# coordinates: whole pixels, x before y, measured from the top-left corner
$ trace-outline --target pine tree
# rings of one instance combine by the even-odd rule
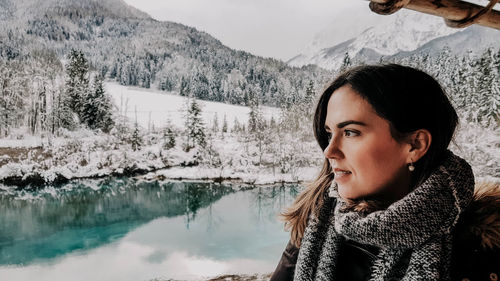
[[[225,133],[228,131],[228,127],[226,115],[225,113],[223,119],[222,132]]]
[[[195,97],[190,97],[187,102],[187,110],[185,123],[187,140],[185,147],[185,150],[188,151],[196,145],[203,147],[206,143],[206,138],[205,134],[204,123],[201,116],[201,109]]]
[[[295,120],[291,123],[295,125],[295,130],[299,130],[299,128],[304,127],[308,127],[312,122],[313,114],[312,110],[313,110],[314,95],[315,95],[314,87],[314,83],[311,79],[306,88],[305,92],[304,99],[301,103],[293,105],[289,113],[293,115],[292,119]]]
[[[314,98],[315,94],[314,87],[314,82],[311,80],[310,79],[308,86],[307,84],[304,100],[305,103],[309,105],[312,105]]]
[[[233,125],[232,132],[239,132],[241,129],[240,124],[237,118],[235,116],[234,122],[233,120]]]
[[[96,77],[94,80],[93,86],[91,90],[88,94],[83,101],[82,112],[82,120],[91,130],[100,129],[105,132],[109,132],[113,126],[114,122],[112,118],[112,111],[111,113],[112,105],[109,96],[105,93],[103,85],[103,81],[101,77]]]
[[[61,127],[66,129],[71,130],[75,129],[78,124],[76,122],[74,118],[74,114],[70,107],[71,102],[68,96],[62,92],[60,92],[57,98],[57,104],[55,110],[57,111],[54,113],[55,119],[55,123],[57,128]]]
[[[134,129],[132,133],[132,135],[130,141],[133,151],[136,151],[141,149],[142,143],[142,139],[140,135],[139,127],[137,121],[136,121],[134,125]]]
[[[260,126],[262,126],[263,119],[262,114],[260,111],[260,108],[258,103],[256,99],[255,98],[250,101],[250,109],[248,123],[248,131],[250,132],[254,132],[258,131]]]
[[[486,117],[488,121],[488,125],[491,125],[497,128],[500,124],[500,48],[497,53],[493,55],[491,69],[492,67],[491,74],[492,81],[491,88],[491,92],[488,99],[487,104],[489,105],[489,109],[487,113]]]
[[[164,143],[163,148],[168,150],[169,149],[174,148],[176,144],[175,134],[174,133],[170,127],[166,127],[164,131]]]
[[[88,73],[89,69],[88,61],[87,60],[82,52],[74,49],[72,49],[68,57],[68,64],[66,67],[67,80],[66,81],[66,94],[67,98],[63,100],[66,102],[66,106],[74,112],[81,121],[82,119],[82,110],[84,101],[86,97],[89,85]]]
[[[495,83],[495,76],[493,60],[493,56],[492,49],[488,48],[481,56],[477,65],[477,69],[479,74],[478,77],[477,90],[479,104],[478,121],[487,126],[491,124],[496,121],[495,118],[498,113],[492,113],[490,105],[491,102],[495,103],[493,98],[492,100],[492,95],[499,93],[498,88],[498,83]]]
[[[189,82],[183,75],[181,78],[180,88],[180,92],[178,93],[182,96],[188,96],[190,92]]]
[[[191,86],[192,92],[194,95],[194,97],[204,100],[208,100],[210,95],[209,82],[205,73],[201,70],[197,70],[192,81]]]
[[[478,67],[478,62],[472,56],[472,51],[469,50],[466,55],[467,60],[469,64],[467,69],[471,69],[467,76],[466,83],[467,89],[471,90],[467,94],[466,102],[467,108],[467,120],[474,123],[479,121],[479,111],[480,103],[478,89],[479,74]]]
[[[217,111],[214,115],[212,126],[212,131],[215,133],[217,133],[219,130],[218,118]]]
[[[163,148],[168,150],[169,149],[174,148],[176,144],[176,141],[175,134],[172,128],[172,124],[170,118],[167,118],[166,125],[163,131]]]
[[[446,85],[450,85],[452,77],[451,72],[452,61],[455,61],[451,54],[451,50],[449,46],[445,45],[435,60],[435,67],[430,68],[428,72],[436,78],[441,84]]]
[[[466,57],[461,57],[463,58],[455,60],[455,67],[452,75],[451,76],[451,83],[449,92],[452,97],[452,101],[454,105],[457,109],[457,113],[459,114],[461,118],[467,118],[466,112],[468,95],[472,94],[472,90],[468,87],[468,76],[470,73],[470,65]]]
[[[278,127],[277,126],[275,119],[274,118],[274,117],[275,116],[271,116],[270,122],[269,123],[269,127],[273,129]]]

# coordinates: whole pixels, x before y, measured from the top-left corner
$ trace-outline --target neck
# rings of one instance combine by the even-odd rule
[[[369,213],[378,210],[385,209],[392,204],[397,201],[405,197],[411,190],[411,182],[410,173],[408,172],[402,176],[397,178],[385,189],[381,192],[362,198],[358,200],[346,200],[350,202],[348,205],[350,209],[360,212]]]

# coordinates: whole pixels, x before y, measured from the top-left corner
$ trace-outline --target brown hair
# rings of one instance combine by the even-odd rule
[[[431,134],[433,140],[426,154],[413,164],[417,168],[412,172],[411,187],[414,188],[423,182],[441,162],[446,153],[449,144],[453,136],[458,120],[458,116],[439,83],[429,75],[419,70],[409,67],[393,64],[386,65],[369,65],[352,68],[341,74],[324,90],[317,103],[313,123],[314,134],[318,144],[323,151],[328,145],[328,136],[324,128],[328,102],[334,91],[345,85],[349,85],[372,106],[379,116],[389,121],[391,134],[395,140],[400,141],[418,129],[427,129]],[[325,158],[323,166],[317,178],[298,196],[293,204],[281,216],[285,223],[285,228],[291,232],[291,241],[294,245],[299,246],[309,218],[312,214],[318,217],[325,193],[331,184],[334,177],[328,159]],[[349,209],[360,212],[369,212],[387,207],[390,202],[380,202],[363,198],[359,200],[350,200],[346,203]],[[425,108],[425,114],[420,113]]]
[[[281,214],[281,218],[285,221],[285,228],[291,232],[291,242],[298,247],[302,239],[308,218],[312,214],[319,216],[318,212],[323,202],[323,196],[333,180],[333,174],[331,171],[330,165],[327,159],[325,159],[323,166],[319,175],[315,181],[308,185],[306,189],[298,195],[292,206],[288,208],[285,212]]]

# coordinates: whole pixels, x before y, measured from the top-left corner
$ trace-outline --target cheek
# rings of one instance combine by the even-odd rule
[[[402,150],[398,145],[390,140],[386,141],[382,141],[378,140],[371,143],[372,144],[365,145],[361,148],[353,159],[356,163],[359,174],[363,179],[374,183],[384,181],[390,178],[399,171],[402,161]]]

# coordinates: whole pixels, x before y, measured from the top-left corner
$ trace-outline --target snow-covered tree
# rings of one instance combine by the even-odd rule
[[[201,116],[201,108],[197,101],[195,97],[191,96],[187,101],[187,109],[185,117],[186,142],[185,146],[185,150],[188,151],[196,145],[203,147],[206,143],[205,129],[203,120]]]
[[[498,78],[495,70],[493,53],[491,48],[487,48],[482,54],[477,63],[477,94],[479,95],[478,100],[478,121],[485,126],[489,126],[497,121],[498,111],[493,112],[493,107],[498,107],[500,94]]]
[[[241,131],[242,127],[241,129],[240,123],[237,118],[238,117],[235,117],[233,123],[233,127],[231,131],[232,132],[234,133],[237,132]]]
[[[54,133],[56,129],[61,128],[65,128],[71,130],[75,129],[78,124],[75,121],[73,117],[74,114],[69,105],[70,104],[68,96],[66,96],[64,92],[60,91],[55,97],[54,101],[54,105],[52,114],[53,122],[52,133]]]
[[[169,149],[174,148],[176,144],[175,134],[172,128],[172,124],[170,119],[167,119],[166,125],[163,131],[163,148],[168,150]]]
[[[5,136],[6,138],[10,131],[12,125],[14,121],[13,118],[15,118],[15,114],[18,109],[14,106],[14,102],[15,96],[14,96],[10,87],[12,71],[4,66],[3,65],[0,69],[1,76],[0,74],[0,136]]]
[[[103,85],[103,81],[101,77],[96,77],[94,80],[93,87],[84,98],[82,102],[82,113],[81,111],[82,121],[91,129],[100,129],[105,132],[109,132],[114,124],[112,117],[112,104],[109,96],[105,93]]]
[[[228,125],[227,121],[226,114],[224,114],[222,128],[222,133],[226,133],[228,130]]]
[[[139,127],[137,121],[136,121],[134,125],[134,129],[131,136],[130,141],[131,146],[134,151],[140,150],[142,146],[143,142],[142,137],[141,138]]]
[[[254,98],[249,102],[250,104],[250,109],[248,121],[248,131],[252,133],[259,131],[263,127],[265,127],[265,123],[262,115],[258,101]]]
[[[500,47],[494,57],[492,67],[493,71],[492,75],[493,77],[491,88],[492,90],[489,103],[490,105],[490,111],[488,115],[488,119],[491,120],[492,125],[499,126],[500,124]]]
[[[66,67],[67,80],[66,81],[66,97],[65,101],[70,109],[76,114],[78,118],[82,119],[82,112],[84,101],[86,97],[89,87],[89,76],[88,78],[89,67],[88,62],[84,55],[82,51],[72,49],[68,57],[68,63]]]
[[[168,149],[174,148],[176,144],[175,135],[171,128],[166,128],[165,131],[164,135],[165,141],[163,147],[163,148]]]
[[[179,94],[182,96],[188,96],[190,92],[189,80],[182,76],[181,79]]]
[[[216,113],[215,111],[214,116],[212,124],[212,132],[217,133],[219,130],[219,125],[217,111]]]
[[[310,80],[306,88],[305,93],[304,102],[307,104],[313,105],[312,104],[314,100],[315,94],[314,80]]]

